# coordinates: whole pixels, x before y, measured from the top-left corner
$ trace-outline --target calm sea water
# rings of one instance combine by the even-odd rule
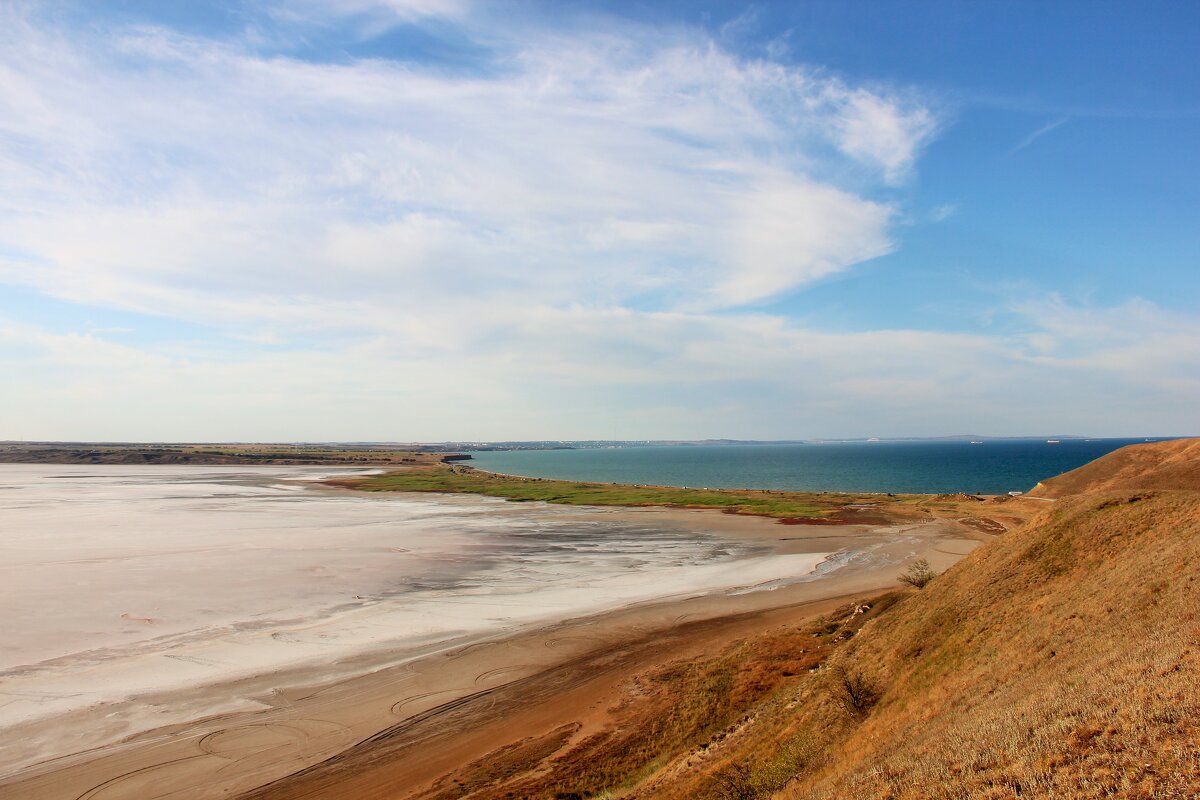
[[[1042,479],[1073,469],[1116,449],[1145,439],[1063,440],[1055,445],[1042,439],[988,441],[976,445],[965,441],[869,442],[782,445],[717,445],[637,447],[604,449],[501,451],[472,453],[476,468],[524,476],[589,481],[699,487],[921,493],[967,492],[994,493],[1028,490]]]

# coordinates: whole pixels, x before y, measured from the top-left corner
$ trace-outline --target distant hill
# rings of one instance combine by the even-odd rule
[[[243,444],[210,444],[42,443],[0,442],[0,463],[67,464],[206,465],[307,465],[380,466],[402,469],[470,458],[466,455],[443,452],[416,452],[409,450],[382,449],[376,446],[284,444],[255,445]]]
[[[1073,470],[1041,482],[1031,490],[1031,494],[1042,497],[1052,498],[1103,490],[1130,490],[1183,489],[1200,491],[1200,439],[1180,439],[1127,446]]]

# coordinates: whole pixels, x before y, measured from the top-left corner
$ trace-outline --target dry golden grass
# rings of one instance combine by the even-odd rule
[[[673,798],[950,798],[1200,798],[1200,493],[1161,493],[1105,493],[1064,501],[1027,527],[986,547],[864,627],[818,674],[759,703],[738,745],[708,750],[705,769],[683,768],[691,753],[644,785],[634,796]],[[879,697],[866,709],[851,708],[845,699],[847,674]]]
[[[1095,797],[1200,797],[1200,559],[1200,496],[1166,491],[1159,494],[1105,494],[1068,500],[1023,531],[995,543],[906,601],[902,612],[864,631],[839,658],[868,673],[884,691],[869,718],[829,749],[828,767],[799,777],[783,796],[824,798]]]
[[[1194,438],[1127,446],[1073,470],[1041,482],[1032,490],[1032,494],[1043,497],[1054,498],[1105,490],[1133,490],[1172,489],[1200,491],[1200,439]]]
[[[989,543],[920,590],[898,591],[863,615],[849,609],[805,628],[745,641],[716,657],[672,666],[648,675],[627,701],[616,727],[566,750],[524,777],[468,796],[653,798],[660,800],[781,798],[909,800],[975,798],[1200,798],[1200,491],[1102,491],[1058,501],[1024,526]]]
[[[871,609],[850,605],[801,627],[789,626],[733,645],[718,655],[674,662],[642,671],[622,689],[620,702],[608,711],[614,723],[598,731],[571,739],[579,724],[568,724],[540,737],[531,737],[502,748],[443,777],[431,791],[420,796],[440,800],[463,797],[538,800],[623,796],[655,777],[685,753],[687,763],[706,764],[705,751],[739,739],[739,732],[751,726],[753,711],[784,688],[812,679],[831,655],[846,644],[863,624],[888,606],[900,593],[876,601]]]

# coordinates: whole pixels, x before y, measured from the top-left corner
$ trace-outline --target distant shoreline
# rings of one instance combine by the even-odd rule
[[[862,495],[929,495],[955,493],[988,496],[1030,491],[1042,478],[1073,469],[1122,446],[1143,442],[1123,439],[882,441],[793,445],[630,448],[472,452],[474,467],[502,475],[569,481],[736,490],[769,490],[773,492],[829,492]]]
[[[255,466],[304,465],[398,467],[437,464],[455,460],[467,460],[470,456],[453,452],[407,450],[391,448],[359,448],[338,446],[210,444],[175,444],[165,445],[137,444],[43,443],[0,443],[0,463],[184,465]]]

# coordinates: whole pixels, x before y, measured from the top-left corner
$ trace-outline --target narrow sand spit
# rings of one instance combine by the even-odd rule
[[[943,567],[968,552],[980,535],[946,522],[891,528],[814,528],[811,532],[761,519],[692,511],[575,509],[456,497],[354,497],[304,487],[316,470],[179,468],[0,467],[0,483],[16,488],[2,495],[5,597],[0,696],[0,798],[229,797],[314,766],[353,758],[387,766],[382,786],[418,786],[461,760],[486,753],[501,729],[459,724],[490,704],[537,717],[602,689],[603,664],[642,664],[713,646],[770,621],[817,613],[830,598],[861,595],[892,585],[903,560],[919,553]],[[400,757],[397,745],[431,726],[450,736],[420,758]],[[541,711],[533,699],[558,698]]]

